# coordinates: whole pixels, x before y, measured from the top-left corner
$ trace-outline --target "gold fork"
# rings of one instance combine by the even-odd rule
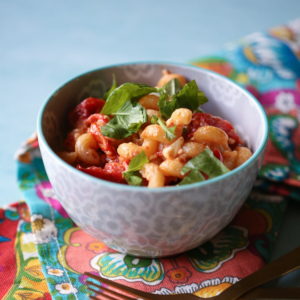
[[[249,292],[261,285],[272,280],[285,275],[299,268],[300,268],[300,246],[292,251],[267,265],[239,281],[227,289],[219,295],[208,299],[213,300],[260,299],[300,299],[300,292],[299,288],[257,289],[252,292]],[[114,297],[110,296],[91,288],[88,289],[99,295],[110,300],[115,300],[116,298],[127,300],[131,300],[139,298],[146,300],[166,300],[170,298],[169,300],[199,300],[199,297],[192,294],[182,294],[164,295],[152,294],[131,288],[123,285],[86,272],[85,275],[97,280],[101,283],[108,285],[121,292],[122,294],[91,282],[89,284],[113,295]],[[125,293],[132,296],[132,297],[125,296],[123,293]],[[90,296],[93,300],[98,298]],[[244,295],[246,295],[243,298],[239,298]]]

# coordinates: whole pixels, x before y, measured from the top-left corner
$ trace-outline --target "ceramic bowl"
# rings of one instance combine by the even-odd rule
[[[268,133],[266,116],[262,107],[252,95],[228,79],[213,72],[189,65],[170,63],[154,63],[135,63],[111,66],[95,70],[79,76],[65,84],[50,96],[41,109],[38,119],[38,135],[42,156],[47,173],[59,200],[74,222],[86,232],[115,250],[143,257],[159,257],[173,255],[196,247],[210,239],[230,222],[239,210],[249,193],[262,163],[266,147]],[[67,132],[67,114],[76,105],[89,96],[100,98],[111,84],[112,74],[116,75],[118,85],[127,82],[144,83],[154,87],[161,76],[162,69],[167,69],[174,73],[182,74],[189,81],[195,79],[200,89],[205,93],[210,101],[202,107],[205,111],[229,120],[236,129],[243,141],[252,151],[253,155],[246,163],[229,173],[207,181],[183,186],[152,189],[117,184],[95,178],[77,170],[60,159],[54,152],[60,149]]]

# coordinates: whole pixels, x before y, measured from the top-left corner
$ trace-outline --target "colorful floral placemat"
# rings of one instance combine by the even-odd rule
[[[17,153],[18,175],[19,187],[23,192],[25,201],[4,207],[0,211],[0,298],[21,300],[42,299],[88,299],[87,283],[83,272],[88,271],[133,287],[158,294],[183,293],[191,293],[203,297],[210,297],[218,294],[241,279],[263,266],[268,261],[289,198],[299,200],[300,186],[299,134],[300,106],[300,19],[283,26],[274,28],[265,34],[253,34],[236,43],[229,44],[224,50],[212,56],[192,61],[193,64],[216,71],[232,79],[252,92],[263,105],[268,115],[270,130],[270,139],[264,164],[252,192],[232,223],[211,240],[199,247],[177,256],[160,259],[146,259],[118,253],[110,249],[103,243],[92,238],[75,225],[59,202],[47,178],[41,157],[36,136],[29,139]]]

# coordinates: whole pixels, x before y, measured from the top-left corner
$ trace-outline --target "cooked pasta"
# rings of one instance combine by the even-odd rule
[[[185,164],[180,158],[176,158],[174,159],[168,159],[161,163],[160,167],[162,171],[165,176],[171,176],[181,178],[185,177],[181,174],[181,170],[182,168]]]
[[[159,142],[167,144],[171,144],[172,143],[178,138],[182,135],[183,129],[183,127],[179,126],[176,127],[175,132],[175,136],[174,138],[170,140],[166,135],[166,133],[162,127],[156,124],[152,125],[150,125],[146,127],[141,136],[142,138],[147,139],[152,139]]]
[[[138,102],[146,109],[150,109],[154,110],[159,111],[159,109],[158,102],[159,98],[158,96],[153,94],[149,94],[142,97]]]
[[[194,140],[199,143],[214,143],[219,145],[223,145],[227,143],[228,139],[227,135],[223,130],[213,126],[204,126],[199,128],[198,128],[194,134]]]
[[[163,173],[159,166],[153,163],[147,163],[145,164],[144,164],[141,170],[141,175],[149,181],[148,187],[153,188],[162,187],[164,186],[165,178]]]
[[[175,78],[177,78],[180,82],[183,87],[186,83],[186,79],[182,75],[178,74],[172,74],[167,70],[163,70],[162,72],[163,76],[161,78],[158,82],[157,87],[162,87],[170,81]]]
[[[206,145],[190,141],[186,142],[185,142],[182,147],[180,153],[181,156],[187,158],[192,158],[198,155],[206,149]]]
[[[188,109],[184,108],[179,108],[181,109],[176,109],[172,114],[170,118],[167,120],[166,124],[169,128],[169,126],[178,125],[187,125],[191,122],[192,118],[192,111]]]
[[[79,159],[85,163],[89,165],[95,165],[99,163],[100,162],[100,158],[97,152],[98,147],[97,143],[91,134],[87,133],[89,134],[84,134],[79,137],[76,142],[75,147],[75,151]]]

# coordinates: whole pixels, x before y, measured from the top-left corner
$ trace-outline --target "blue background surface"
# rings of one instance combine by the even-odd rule
[[[15,167],[13,155],[23,141],[35,131],[37,114],[41,105],[54,90],[68,80],[88,70],[111,64],[145,60],[162,60],[178,62],[185,62],[216,51],[226,43],[240,38],[256,31],[264,31],[273,26],[285,23],[289,20],[300,17],[300,0],[262,0],[242,1],[238,0],[218,1],[190,0],[182,1],[172,0],[156,1],[130,0],[110,1],[92,0],[82,1],[68,0],[62,1],[54,0],[48,1],[32,0],[20,1],[10,0],[0,2],[0,85],[1,89],[0,132],[2,144],[0,148],[0,206],[21,199],[21,194],[18,190],[15,179]],[[274,258],[300,245],[299,233],[300,227],[300,205],[293,203],[289,208],[278,240]]]

